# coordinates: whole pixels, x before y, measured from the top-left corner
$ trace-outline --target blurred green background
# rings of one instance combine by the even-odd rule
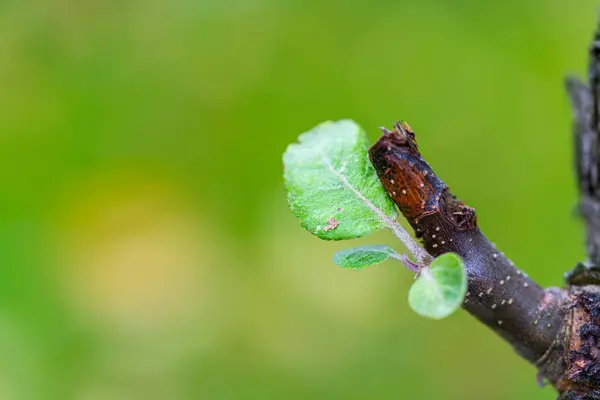
[[[391,263],[359,273],[334,267],[330,255],[350,244],[322,242],[302,230],[287,208],[281,178],[281,153],[299,134],[326,119],[353,118],[376,140],[379,127],[406,118],[417,132],[423,154],[458,196],[478,211],[480,224],[489,238],[542,285],[561,285],[563,273],[584,257],[582,229],[574,214],[576,193],[571,165],[571,118],[562,82],[565,72],[585,76],[587,48],[597,15],[596,2],[435,0],[406,1],[146,0],[1,0],[0,13],[0,399],[150,400],[168,399],[552,399],[553,392],[536,386],[535,369],[514,355],[510,347],[462,311],[444,321],[428,321],[409,311],[406,299],[411,274]],[[356,242],[400,245],[386,231]]]

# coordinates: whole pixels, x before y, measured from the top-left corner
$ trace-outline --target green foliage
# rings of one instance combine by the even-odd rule
[[[419,278],[415,281],[410,290],[408,298],[409,304],[414,311],[423,316],[435,319],[440,319],[449,315],[453,312],[461,305],[467,290],[467,280],[462,259],[457,255],[453,253],[445,253],[434,259],[430,266],[422,269]]]
[[[333,258],[333,262],[340,267],[352,269],[361,269],[381,263],[391,256],[398,256],[390,246],[384,245],[371,245],[369,246],[361,246],[342,250],[336,253]]]
[[[321,239],[330,240],[341,240],[361,237],[385,227],[383,218],[396,218],[396,207],[384,190],[368,158],[368,140],[366,134],[354,121],[342,120],[335,122],[326,122],[299,136],[298,143],[289,145],[283,156],[285,185],[289,204],[293,213],[300,221],[303,227]]]

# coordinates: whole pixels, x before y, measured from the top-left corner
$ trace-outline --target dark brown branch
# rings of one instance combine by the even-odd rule
[[[592,96],[588,87],[576,78],[568,78],[566,83],[574,115],[574,124],[575,164],[580,194],[579,210],[585,221],[587,242],[587,251],[590,263],[596,265],[600,265],[600,198],[599,155],[597,127],[597,117],[593,111],[597,106],[597,96]]]
[[[579,209],[585,224],[588,259],[587,263],[579,263],[573,271],[568,274],[570,305],[563,331],[563,359],[564,371],[556,385],[561,393],[560,400],[600,400],[600,349],[599,345],[600,333],[600,149],[600,115],[600,30],[595,36],[590,49],[589,87],[574,78],[567,79],[567,88],[573,109],[574,119],[575,164],[580,195]]]
[[[561,308],[564,298],[562,291],[556,289],[544,290],[513,265],[483,234],[477,226],[475,211],[457,199],[437,176],[419,152],[413,131],[408,124],[397,123],[393,131],[384,130],[384,134],[370,150],[369,155],[381,181],[396,204],[422,240],[427,251],[434,256],[447,252],[455,252],[464,259],[468,280],[468,294],[463,306],[466,310],[509,342],[521,356],[533,363],[537,362],[550,347],[562,323],[564,313]]]
[[[567,89],[571,101],[574,117],[575,164],[580,194],[580,210],[586,225],[587,249],[590,265],[600,265],[600,150],[600,145],[598,137],[600,131],[599,120],[600,106],[599,102],[600,84],[600,36],[597,32],[590,49],[589,87],[575,78],[567,78]]]

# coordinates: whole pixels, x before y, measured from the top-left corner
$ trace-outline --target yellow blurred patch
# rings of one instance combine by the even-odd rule
[[[210,304],[216,288],[217,254],[221,257],[224,252],[214,235],[214,226],[196,214],[179,187],[154,175],[122,170],[116,170],[108,174],[87,177],[85,182],[76,182],[68,194],[59,221],[60,250],[66,271],[59,274],[67,300],[77,314],[85,319],[106,323],[108,328],[120,329],[171,329],[200,323],[210,312]]]

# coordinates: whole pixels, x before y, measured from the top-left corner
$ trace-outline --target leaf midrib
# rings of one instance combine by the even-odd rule
[[[347,177],[343,175],[336,169],[327,156],[322,152],[321,148],[317,148],[318,153],[324,163],[332,174],[348,189],[360,200],[379,216],[379,217],[386,226],[389,226],[391,220],[381,209],[376,206],[369,200],[357,189],[348,181]]]

